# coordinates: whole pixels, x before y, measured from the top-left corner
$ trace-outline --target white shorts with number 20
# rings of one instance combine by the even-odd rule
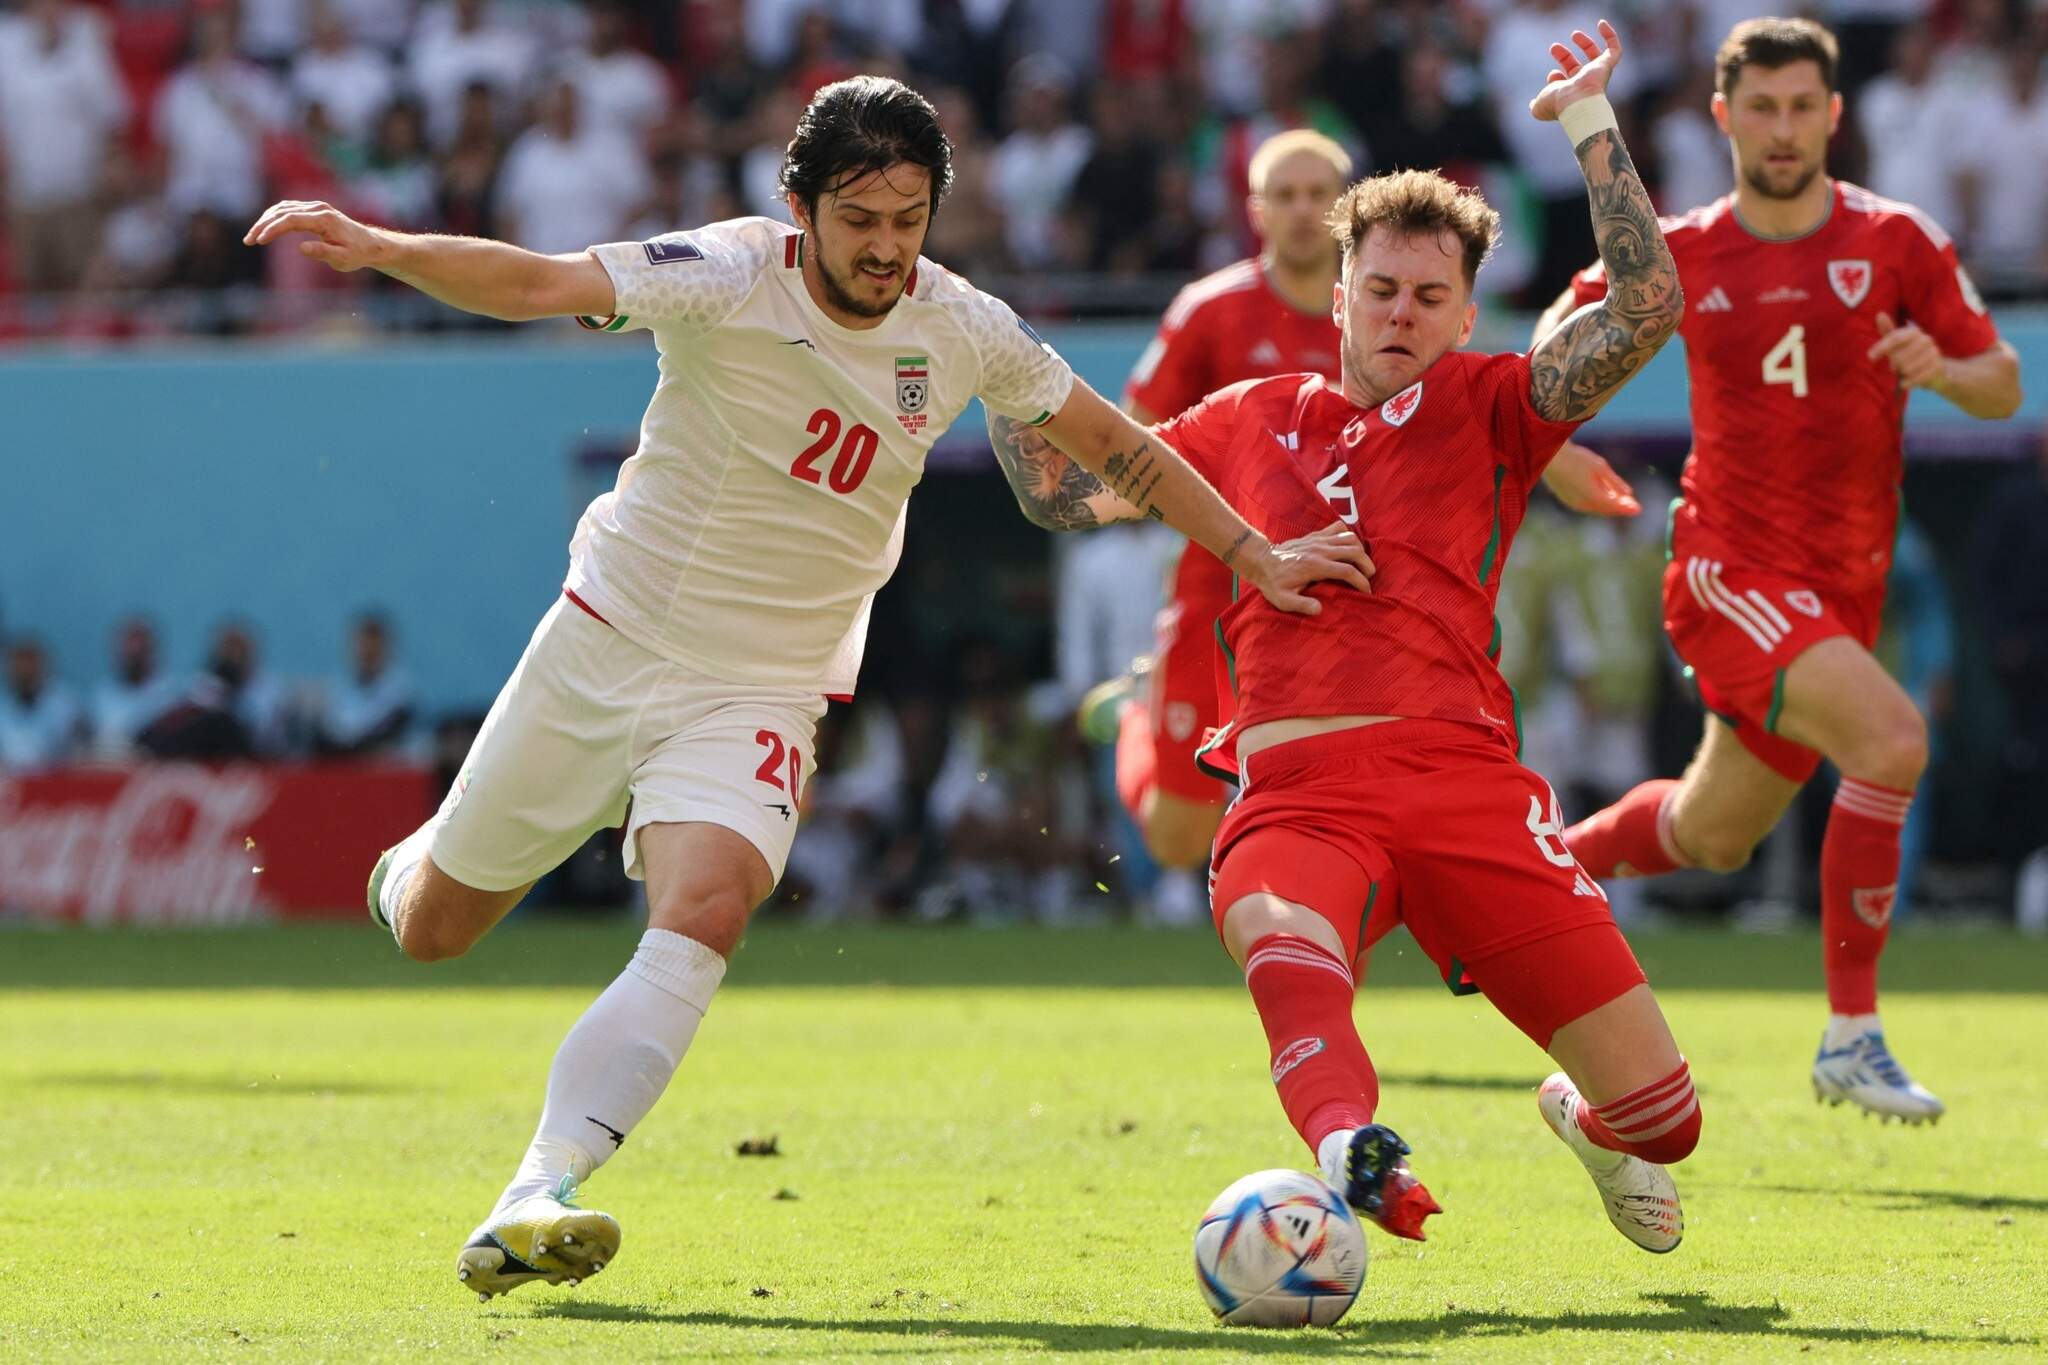
[[[474,889],[497,892],[525,886],[559,865],[599,828],[618,826],[631,811],[624,849],[627,875],[644,880],[637,833],[651,823],[706,822],[732,829],[754,845],[779,881],[796,831],[798,798],[811,773],[816,724],[826,708],[824,697],[795,688],[733,684],[703,676],[644,649],[564,597],[546,613],[484,722],[459,777],[433,821],[429,850],[437,868]]]

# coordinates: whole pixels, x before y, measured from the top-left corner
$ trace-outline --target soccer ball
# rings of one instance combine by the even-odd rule
[[[1215,1315],[1227,1324],[1267,1326],[1333,1325],[1357,1298],[1365,1276],[1367,1252],[1362,1228],[1340,1193],[1316,1176],[1295,1170],[1272,1169],[1245,1176],[1219,1194],[1203,1215],[1193,1241],[1198,1287]]]

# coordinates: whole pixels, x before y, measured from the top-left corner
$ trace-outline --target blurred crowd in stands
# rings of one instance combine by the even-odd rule
[[[1250,149],[1281,127],[1313,125],[1349,146],[1361,171],[1440,165],[1504,210],[1507,237],[1480,285],[1504,302],[1539,307],[1593,254],[1579,170],[1560,139],[1525,115],[1557,34],[1612,16],[1629,47],[1616,94],[1632,149],[1667,212],[1709,201],[1731,188],[1729,157],[1708,113],[1712,50],[1735,20],[1775,9],[1821,17],[1841,36],[1847,111],[1831,169],[1925,209],[1951,230],[1992,299],[2048,296],[2048,5],[2020,0],[1606,0],[561,0],[0,0],[0,341],[481,326],[369,274],[337,276],[289,252],[244,249],[242,231],[271,199],[323,199],[392,227],[487,235],[559,252],[747,213],[782,214],[774,176],[799,110],[818,85],[862,70],[902,74],[936,101],[957,147],[957,185],[926,252],[1039,315],[1152,317],[1188,278],[1254,251],[1242,206]],[[1207,911],[1199,874],[1157,870],[1113,798],[1109,753],[1084,745],[1071,720],[1080,693],[1151,649],[1155,596],[1098,586],[1161,582],[1179,541],[1144,525],[1059,540],[1048,589],[1010,613],[1042,642],[1025,646],[988,620],[921,649],[874,645],[859,701],[831,709],[782,901],[804,915],[1086,919],[1126,905],[1159,922],[1198,921]],[[167,669],[146,619],[120,625],[106,675],[90,685],[57,677],[34,639],[6,639],[0,774],[88,760],[403,754],[452,776],[480,715],[419,718],[382,618],[352,623],[343,668],[322,685],[270,675],[249,627],[221,624],[195,673]],[[1987,497],[1968,557],[1936,569],[1910,525],[1899,555],[1883,652],[1943,735],[1964,621],[1996,708],[1994,750],[1974,756],[1979,807],[1945,815],[1943,783],[1923,786],[1908,844],[1924,849],[1932,823],[1996,888],[1950,899],[2006,903],[2017,868],[2020,904],[2047,920],[2048,822],[2048,450]],[[1581,814],[1652,772],[1677,772],[1698,736],[1698,711],[1656,629],[1661,525],[1569,519],[1546,501],[1531,509],[1503,592],[1504,660],[1524,702],[1529,757]],[[1736,900],[1760,924],[1811,898],[1818,826],[1791,820],[1742,879],[1618,889],[1624,916]],[[614,859],[564,874],[597,901],[621,895]],[[1910,853],[1898,903],[1910,914],[1919,858]]]
[[[7,666],[0,696],[0,776],[95,762],[120,763],[151,760],[219,762],[307,757],[363,758],[405,753],[413,735],[416,709],[411,686],[393,657],[391,630],[381,614],[363,613],[350,624],[345,668],[322,681],[282,679],[265,668],[254,629],[232,618],[216,627],[201,666],[189,674],[166,666],[154,624],[138,614],[115,627],[106,673],[85,690],[56,675],[43,644],[30,635],[0,636]]]
[[[1593,254],[1577,163],[1524,109],[1548,67],[1547,42],[1604,14],[1618,21],[1629,49],[1615,91],[1637,159],[1664,209],[1681,212],[1730,188],[1729,157],[1708,116],[1712,52],[1733,21],[1774,7],[1740,0],[696,0],[7,0],[0,7],[0,337],[227,334],[321,326],[475,326],[378,278],[338,277],[290,252],[258,253],[239,244],[252,218],[273,199],[323,199],[391,227],[496,236],[552,253],[748,213],[779,213],[775,171],[799,109],[817,86],[863,69],[902,75],[934,98],[958,147],[958,187],[935,225],[928,254],[1041,314],[1157,311],[1177,283],[1251,249],[1242,203],[1248,152],[1274,130],[1310,124],[1346,143],[1362,171],[1430,165],[1483,187],[1508,218],[1506,239],[1482,286],[1537,306]],[[2042,294],[2048,279],[2048,103],[2041,77],[2048,8],[2027,0],[1786,0],[1775,8],[1822,17],[1841,34],[1848,109],[1832,168],[1886,195],[1915,202],[1951,229],[1988,295]]]

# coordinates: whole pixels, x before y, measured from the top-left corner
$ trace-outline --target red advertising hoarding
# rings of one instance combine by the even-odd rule
[[[0,778],[0,911],[93,923],[229,924],[275,918],[361,915],[366,877],[378,853],[416,828],[429,812],[430,774],[418,765],[349,762],[294,765],[154,765],[129,768],[84,768]]]

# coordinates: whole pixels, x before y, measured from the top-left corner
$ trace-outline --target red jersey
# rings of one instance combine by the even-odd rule
[[[1688,303],[1682,325],[1690,385],[1693,448],[1682,477],[1683,501],[1673,521],[1673,552],[1736,563],[1837,591],[1857,594],[1882,584],[1888,572],[1899,507],[1906,397],[1888,363],[1865,358],[1879,337],[1876,315],[1918,324],[1948,357],[1976,356],[1999,338],[1946,233],[1922,212],[1837,180],[1828,215],[1816,230],[1793,240],[1760,239],[1741,224],[1731,196],[1662,224]],[[1605,273],[1597,263],[1572,281],[1579,304],[1605,296]]]
[[[1124,399],[1162,422],[1192,407],[1210,393],[1241,381],[1283,374],[1314,373],[1338,379],[1341,332],[1329,308],[1315,314],[1304,313],[1277,293],[1258,258],[1243,260],[1187,285],[1178,293],[1127,383]],[[1190,617],[1199,617],[1202,631],[1229,600],[1231,575],[1214,556],[1190,542],[1177,567],[1174,595]]]
[[[1532,486],[1577,422],[1549,423],[1530,405],[1530,361],[1521,354],[1486,355],[1452,351],[1439,358],[1416,383],[1373,409],[1358,409],[1319,375],[1286,376],[1225,388],[1160,431],[1256,529],[1275,542],[1308,534],[1341,518],[1361,536],[1377,567],[1370,593],[1327,583],[1312,589],[1324,609],[1314,617],[1281,612],[1256,592],[1240,595],[1218,621],[1238,727],[1285,718],[1351,714],[1453,720],[1489,728],[1511,745],[1519,744],[1515,696],[1496,668],[1501,633],[1494,612],[1500,576]]]

